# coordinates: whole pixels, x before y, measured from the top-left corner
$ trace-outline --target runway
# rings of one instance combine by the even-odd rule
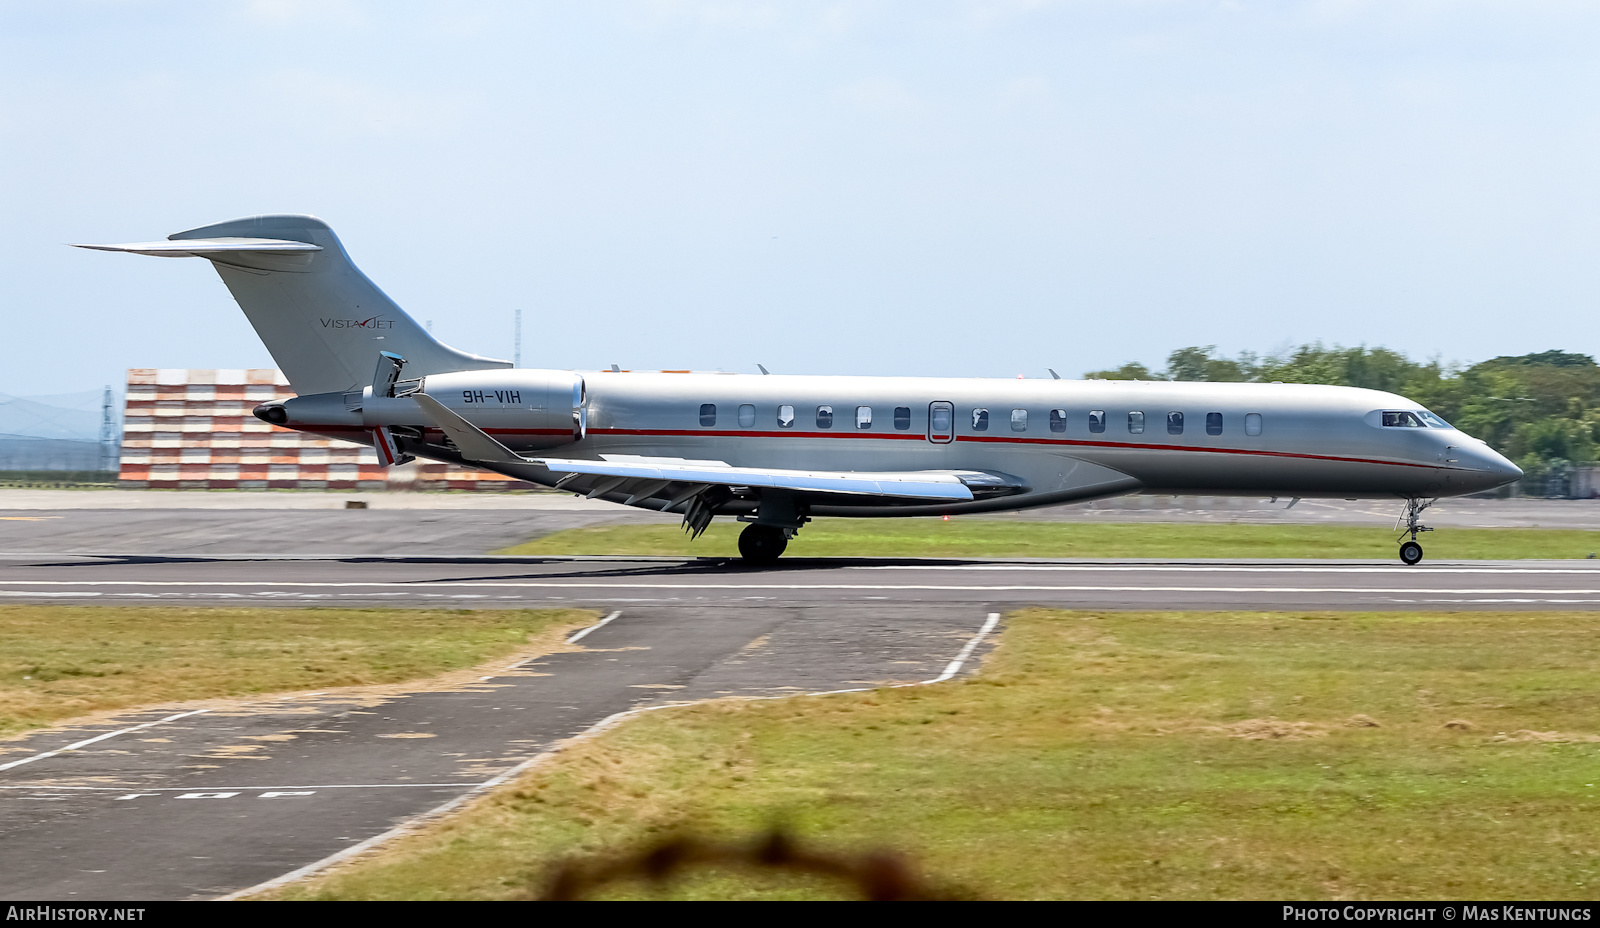
[[[588,605],[607,610],[625,604],[724,606],[901,603],[962,604],[981,611],[1029,604],[1098,609],[1241,609],[1592,608],[1600,604],[1600,561],[1433,562],[1409,568],[1391,561],[1192,561],[1186,562],[885,559],[786,559],[770,569],[750,569],[726,558],[480,557],[386,556],[349,557],[0,555],[0,600],[42,602],[411,605],[494,607]]]

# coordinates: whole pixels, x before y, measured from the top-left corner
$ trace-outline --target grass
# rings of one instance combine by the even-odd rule
[[[791,542],[785,556],[1128,558],[1396,558],[1396,533],[1380,527],[1336,525],[1286,525],[1154,523],[1070,523],[960,519],[917,519],[820,519],[805,527]],[[561,531],[496,553],[526,555],[597,555],[736,556],[739,524],[721,520],[693,542],[678,526],[663,524],[605,526]],[[1537,529],[1451,529],[1420,537],[1430,560],[1453,559],[1584,558],[1600,550],[1600,531]]]
[[[404,681],[473,666],[591,621],[593,614],[579,610],[431,610],[29,606],[0,607],[0,737],[90,713],[161,702]]]
[[[1010,615],[1002,641],[976,678],[950,684],[770,701],[723,701],[649,713],[574,746],[454,819],[397,842],[376,856],[281,893],[291,899],[502,899],[537,889],[551,862],[573,854],[620,855],[670,833],[741,837],[783,821],[809,845],[848,852],[888,846],[907,854],[938,882],[996,898],[1590,899],[1600,884],[1600,647],[1592,613],[1325,614],[1063,612],[1034,609]],[[811,898],[835,892],[827,884],[735,871],[708,871],[672,886],[674,898]],[[651,896],[649,886],[624,882],[611,896]]]
[[[114,487],[119,477],[118,471],[0,470],[0,487],[11,488],[86,488],[101,489]]]

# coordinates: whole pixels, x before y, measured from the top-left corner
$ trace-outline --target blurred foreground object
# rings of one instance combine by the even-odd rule
[[[856,856],[820,853],[802,848],[782,829],[777,828],[747,843],[718,843],[686,835],[667,839],[639,853],[565,861],[556,866],[538,901],[569,901],[589,898],[609,883],[631,879],[642,880],[660,887],[683,875],[688,868],[732,868],[832,877],[854,890],[859,898],[870,901],[935,901],[977,899],[973,894],[947,887],[934,886],[914,870],[901,855],[882,850]]]

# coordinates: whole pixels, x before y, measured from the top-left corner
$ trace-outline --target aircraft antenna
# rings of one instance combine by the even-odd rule
[[[1053,369],[1047,367],[1047,370],[1051,375],[1054,380],[1060,380],[1061,378],[1059,374]]]

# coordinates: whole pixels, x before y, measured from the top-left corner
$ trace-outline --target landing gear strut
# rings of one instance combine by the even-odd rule
[[[1435,529],[1420,524],[1420,514],[1437,500],[1413,498],[1407,500],[1406,507],[1399,521],[1406,523],[1400,537],[1410,534],[1410,540],[1402,543],[1399,549],[1399,557],[1406,565],[1415,565],[1422,560],[1423,550],[1416,540],[1416,536],[1422,532],[1430,532]]]
[[[751,523],[741,532],[738,542],[739,551],[744,561],[753,566],[766,566],[776,562],[786,548],[788,539],[786,530],[780,527]]]

